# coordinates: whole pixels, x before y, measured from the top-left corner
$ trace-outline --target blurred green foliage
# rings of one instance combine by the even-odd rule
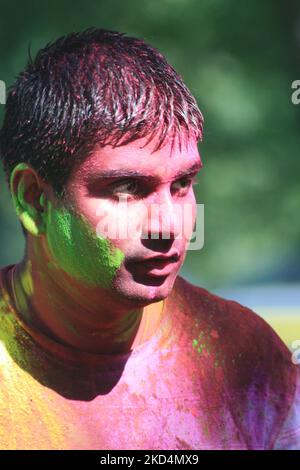
[[[199,147],[204,166],[199,176],[200,185],[196,186],[198,202],[205,203],[205,245],[201,251],[189,251],[181,274],[198,284],[208,288],[269,281],[296,281],[300,279],[300,236],[299,137],[300,106],[291,103],[291,82],[300,78],[300,9],[297,1],[267,0],[260,2],[205,0],[115,0],[10,1],[1,0],[0,5],[0,78],[9,86],[27,62],[27,49],[30,41],[32,56],[42,46],[64,34],[94,26],[120,31],[142,38],[162,51],[181,75],[196,97],[205,118],[205,140]],[[24,247],[23,236],[12,207],[11,199],[2,175],[0,199],[0,265],[16,262],[22,257]],[[0,105],[0,120],[5,107]]]

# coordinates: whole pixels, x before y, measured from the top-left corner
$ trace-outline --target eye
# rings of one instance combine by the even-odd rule
[[[180,195],[184,195],[188,192],[191,187],[197,185],[198,183],[197,178],[196,174],[195,176],[188,176],[174,182],[173,188],[175,184],[175,191],[178,191]]]
[[[112,190],[113,194],[124,193],[129,193],[135,195],[137,195],[138,191],[142,188],[139,187],[139,183],[137,180],[129,179],[128,180],[124,180],[113,184],[113,188]]]

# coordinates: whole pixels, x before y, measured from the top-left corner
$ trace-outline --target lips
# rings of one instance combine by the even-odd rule
[[[135,263],[137,269],[152,275],[167,275],[174,270],[174,266],[177,262],[180,256],[177,255],[166,257],[156,257],[145,259]]]
[[[176,251],[171,254],[165,255],[167,254],[161,254],[157,256],[139,259],[136,259],[135,262],[144,262],[142,263],[153,261],[166,261],[170,262],[174,261],[178,261],[179,257],[179,253]]]

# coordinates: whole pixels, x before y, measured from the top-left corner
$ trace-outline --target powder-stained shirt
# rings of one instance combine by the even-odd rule
[[[254,312],[236,302],[223,299],[177,275],[172,291],[165,301],[159,326],[151,338],[128,353],[109,355],[82,352],[54,341],[27,324],[14,309],[9,294],[7,281],[9,269],[14,265],[9,265],[0,270],[0,449],[145,449],[149,450],[206,449],[300,449],[300,390],[299,367],[292,362],[291,353],[271,327]]]

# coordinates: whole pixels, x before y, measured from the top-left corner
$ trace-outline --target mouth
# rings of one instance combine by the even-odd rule
[[[134,264],[137,270],[152,276],[165,276],[171,273],[174,269],[177,264],[179,259],[179,255],[175,255],[170,257],[156,257],[149,259],[142,260],[135,263]]]

